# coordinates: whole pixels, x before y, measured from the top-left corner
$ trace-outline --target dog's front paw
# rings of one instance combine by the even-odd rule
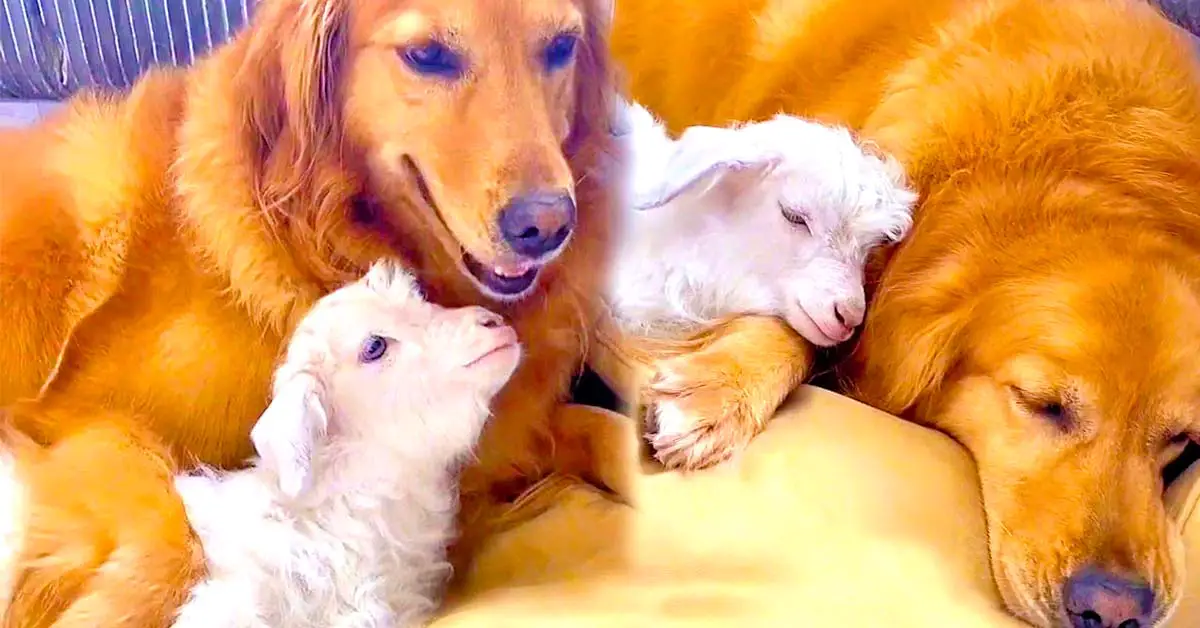
[[[761,421],[753,413],[735,379],[727,374],[730,369],[721,367],[717,360],[702,351],[661,361],[644,397],[647,407],[648,437],[658,460],[670,469],[695,470],[710,467],[726,461],[741,451],[760,430]]]

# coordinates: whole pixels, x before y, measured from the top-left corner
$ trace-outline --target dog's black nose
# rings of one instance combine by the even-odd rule
[[[1073,628],[1148,628],[1152,625],[1154,601],[1154,593],[1145,582],[1124,577],[1093,567],[1086,567],[1075,572],[1064,585],[1064,601]]]
[[[562,191],[544,191],[515,197],[502,209],[498,219],[500,232],[505,242],[518,254],[534,258],[550,254],[556,251],[564,244],[574,227],[576,218],[576,207],[570,195]]]

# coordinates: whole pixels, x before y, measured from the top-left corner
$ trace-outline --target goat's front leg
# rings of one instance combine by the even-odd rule
[[[556,472],[581,478],[596,486],[609,490],[615,499],[630,504],[635,502],[634,472],[637,468],[639,450],[637,438],[638,431],[630,417],[599,408],[576,404],[565,404],[558,407],[553,424],[555,442],[554,467]]]
[[[760,433],[783,399],[809,375],[815,354],[813,347],[779,318],[764,316],[741,316],[706,331],[691,350],[659,359],[655,364],[656,373],[643,393],[641,401],[648,423],[649,439],[658,459],[669,468],[692,470],[711,466],[730,459]]]

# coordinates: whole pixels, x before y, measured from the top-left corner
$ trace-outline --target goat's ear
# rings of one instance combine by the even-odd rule
[[[360,283],[380,294],[401,302],[411,300],[419,300],[423,298],[420,287],[415,277],[399,260],[392,258],[383,258],[373,263],[361,279]]]
[[[328,428],[328,413],[323,401],[324,393],[322,384],[312,373],[299,371],[276,383],[274,397],[251,431],[251,439],[264,466],[277,474],[280,492],[289,497],[298,496],[309,484],[312,452],[317,441],[324,436]]]
[[[642,204],[653,204],[662,186],[666,166],[674,154],[676,144],[670,137],[664,125],[646,108],[635,102],[618,99],[613,135],[618,138],[629,151],[626,155],[628,167],[626,183],[633,196],[629,201],[635,208],[642,209]]]
[[[735,128],[724,128],[697,126],[686,129],[675,143],[673,150],[657,170],[658,177],[641,176],[635,177],[634,208],[640,210],[653,209],[669,202],[700,184],[717,185],[724,178],[735,173],[754,172],[767,173],[782,160],[778,153],[756,143]],[[639,167],[655,168],[653,164],[640,164]]]

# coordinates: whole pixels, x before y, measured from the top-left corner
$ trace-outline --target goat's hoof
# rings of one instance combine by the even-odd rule
[[[658,460],[669,469],[696,470],[711,467],[730,460],[747,445],[757,432],[754,426],[758,424],[744,400],[741,393],[729,379],[706,367],[705,360],[697,360],[692,356],[682,356],[661,362],[646,394],[648,429],[648,438]]]

